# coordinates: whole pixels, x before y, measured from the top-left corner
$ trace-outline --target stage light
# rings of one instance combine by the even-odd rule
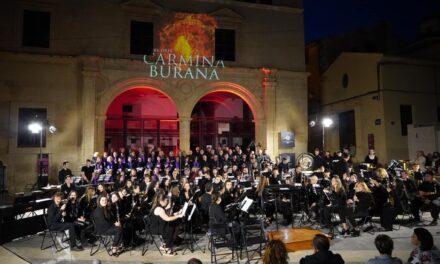
[[[41,124],[42,123],[34,122],[33,122],[28,125],[28,129],[32,132],[30,133],[37,134],[41,132],[43,128]]]
[[[333,120],[329,118],[323,118],[322,121],[322,125],[325,127],[329,127],[333,124]]]
[[[51,134],[52,132],[52,134],[56,132],[57,130],[57,128],[55,126],[51,125],[50,125],[48,129]]]

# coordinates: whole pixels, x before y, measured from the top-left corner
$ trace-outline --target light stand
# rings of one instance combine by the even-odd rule
[[[36,185],[38,188],[42,187],[43,182],[42,177],[43,179],[43,159],[42,155],[43,139],[43,131],[44,129],[48,129],[51,134],[55,133],[57,129],[56,128],[56,127],[50,124],[48,120],[45,120],[44,124],[41,120],[39,121],[35,121],[31,122],[28,126],[28,128],[32,134],[38,134],[39,132],[39,173],[38,177],[37,182],[33,187],[34,190]]]

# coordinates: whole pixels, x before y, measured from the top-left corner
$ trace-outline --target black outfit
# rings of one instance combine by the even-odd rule
[[[338,192],[334,192],[329,193],[326,195],[324,194],[321,204],[321,223],[326,226],[331,226],[332,222],[331,221],[331,213],[335,213],[339,214],[346,203],[346,199],[347,199],[345,191],[344,192],[342,189]]]
[[[319,251],[313,254],[302,258],[299,263],[302,264],[343,264],[345,263],[340,254],[335,254],[332,252],[328,250],[329,251]]]
[[[161,235],[165,244],[167,248],[172,248],[175,232],[175,226],[170,222],[168,222],[162,219],[159,215],[155,215],[155,213],[154,213],[158,207],[160,207],[165,211],[164,207],[159,206],[152,210],[152,212],[150,216],[150,228],[153,233],[153,234],[157,234]]]
[[[419,191],[422,191],[428,193],[432,193],[434,194],[424,196],[422,200],[422,198],[417,198],[414,202],[415,209],[414,212],[416,220],[420,219],[419,212],[421,207],[426,209],[430,211],[433,221],[437,221],[439,217],[439,206],[435,205],[432,201],[439,197],[440,193],[440,185],[439,183],[434,181],[432,182],[423,181],[419,186]],[[431,201],[427,204],[423,201],[426,200]]]
[[[390,195],[384,185],[377,185],[379,186],[374,186],[372,189],[372,193],[374,200],[374,202],[373,213],[380,216],[380,218],[381,226],[387,230],[390,231],[392,230],[392,225],[394,221],[394,216],[395,212],[394,207],[389,204],[389,199],[388,199]]]
[[[69,169],[62,168],[59,172],[58,174],[59,184],[63,184],[65,181],[66,176],[70,175],[71,176],[73,175],[71,170]]]
[[[76,192],[76,188],[73,183],[68,186],[66,183],[62,184],[61,189],[62,194],[63,192],[64,198],[67,198],[69,194],[72,190],[75,190]]]
[[[104,208],[100,207],[98,207],[94,210],[93,214],[93,218],[95,222],[95,230],[98,235],[113,235],[114,237],[113,247],[116,247],[120,245],[122,238],[122,227],[118,226],[116,226],[109,220],[111,219],[106,218],[104,212]]]
[[[86,196],[82,196],[79,202],[78,214],[78,218],[79,217],[83,216],[86,220],[90,220],[91,216],[93,212],[96,207],[96,198],[93,198],[89,201],[88,201]]]
[[[348,207],[343,208],[340,213],[341,222],[343,223],[347,223],[347,219],[355,228],[356,224],[355,218],[360,217],[365,217],[369,215],[368,211],[372,203],[372,197],[370,193],[364,192],[357,192],[356,195],[359,201],[357,203],[356,201],[355,209]]]
[[[66,206],[66,211],[65,222],[73,223],[75,225],[75,229],[76,233],[80,238],[81,243],[84,244],[85,242],[86,231],[87,231],[91,228],[87,228],[89,227],[89,223],[81,221],[78,221],[79,215],[79,203],[77,202],[73,203],[72,201],[69,201]]]
[[[226,224],[226,217],[224,212],[221,206],[217,204],[211,204],[209,208],[209,226],[215,225]]]
[[[81,172],[84,172],[84,174],[89,181],[91,181],[93,173],[95,169],[95,167],[93,166],[84,166],[81,168]]]
[[[364,160],[364,163],[369,163],[375,165],[373,166],[377,166],[378,162],[378,160],[377,156],[373,156],[375,157],[372,159],[368,156],[370,155],[367,155]]]
[[[61,209],[54,203],[52,203],[49,207],[47,213],[47,223],[49,230],[58,231],[60,231],[69,230],[69,234],[70,246],[73,247],[76,245],[76,238],[75,227],[73,223],[66,222],[65,223],[63,218]]]

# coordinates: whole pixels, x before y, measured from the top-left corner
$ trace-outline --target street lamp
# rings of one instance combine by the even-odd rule
[[[48,120],[43,121],[39,120],[33,120],[28,126],[29,131],[33,134],[38,134],[39,132],[40,140],[39,145],[40,149],[39,160],[39,174],[37,182],[37,186],[41,188],[43,173],[43,161],[42,157],[43,137],[43,130],[46,129],[52,134],[56,132],[58,130],[57,129],[54,125],[50,124]]]
[[[333,123],[333,120],[327,117],[325,117],[324,119],[323,117],[321,124],[322,122],[322,136],[323,134],[322,141],[322,147],[323,153],[325,150],[325,128],[326,128],[330,127]]]

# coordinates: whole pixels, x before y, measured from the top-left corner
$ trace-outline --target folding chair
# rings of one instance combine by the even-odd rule
[[[163,240],[159,230],[152,230],[151,225],[151,219],[149,215],[145,215],[143,219],[143,221],[145,229],[145,242],[142,249],[142,255],[146,255],[145,254],[148,250],[148,243],[153,244],[154,244],[161,255],[163,255],[162,251],[161,251],[159,246],[156,241],[159,240],[161,244],[162,242],[163,244]]]
[[[232,228],[227,225],[221,224],[217,225],[210,225],[208,234],[209,240],[209,249],[211,253],[211,263],[218,264],[218,257],[221,257],[230,255],[231,259],[227,261],[228,263],[235,260],[239,264],[239,258],[238,254],[236,238]],[[227,252],[219,252],[223,247]]]
[[[95,222],[93,218],[91,218],[92,225],[93,227],[92,236],[94,236],[98,242],[97,248],[94,252],[93,250],[95,246],[95,244],[92,244],[90,252],[90,256],[92,256],[100,250],[101,246],[105,246],[104,247],[110,257],[112,255],[112,251],[111,244],[113,243],[114,239],[113,235],[108,235],[98,234],[96,230],[96,226]]]
[[[264,224],[262,220],[256,219],[251,219],[248,221],[243,223],[240,227],[241,239],[240,252],[240,256],[242,255],[242,251],[245,251],[248,262],[262,258],[262,252],[267,242],[266,237],[264,230]],[[259,258],[254,259],[253,256],[257,253],[259,256]]]
[[[69,248],[69,246],[64,246],[61,244],[65,242],[69,239],[66,235],[65,230],[61,231],[51,230],[50,229],[47,223],[47,216],[45,211],[43,214],[43,216],[46,227],[43,234],[43,239],[41,243],[40,249],[43,250],[53,247],[55,247],[55,253],[57,253],[67,248]],[[44,246],[44,243],[47,236],[49,236],[51,242],[48,246]],[[59,246],[57,243],[57,237],[61,236],[61,242]]]

